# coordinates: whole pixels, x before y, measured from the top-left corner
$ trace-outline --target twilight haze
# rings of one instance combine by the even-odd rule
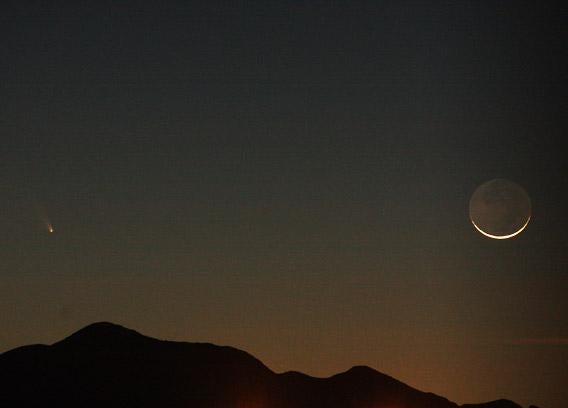
[[[434,392],[460,403],[509,398],[525,405],[562,408],[568,400],[567,376],[568,350],[568,192],[568,161],[560,143],[568,135],[566,10],[549,1],[389,1],[336,2],[252,2],[231,6],[189,1],[81,1],[73,2],[3,1],[0,7],[1,144],[0,149],[0,353],[24,344],[53,342],[94,321],[112,321],[160,338],[228,344],[251,352],[275,371],[298,370],[317,376],[326,376],[359,364],[368,365],[423,390]],[[526,189],[532,202],[532,218],[525,231],[511,239],[496,242],[475,231],[468,216],[469,199],[477,186],[496,177],[511,180]]]

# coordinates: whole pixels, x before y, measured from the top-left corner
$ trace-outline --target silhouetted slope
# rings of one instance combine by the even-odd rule
[[[462,405],[462,408],[522,408],[521,406],[511,401],[507,400],[498,400],[494,401],[482,404],[466,404]]]
[[[420,392],[390,377],[367,367],[355,367],[343,373],[324,379],[311,377],[297,372],[275,374],[254,357],[240,350],[203,343],[187,343],[163,341],[144,336],[134,331],[109,323],[97,323],[86,327],[52,346],[35,345],[18,348],[0,355],[0,407],[127,407],[258,408],[262,407],[279,408],[374,408],[378,406],[408,408],[457,408],[456,404],[436,395]],[[488,404],[470,405],[469,408],[519,408],[516,404],[506,401],[498,401]]]

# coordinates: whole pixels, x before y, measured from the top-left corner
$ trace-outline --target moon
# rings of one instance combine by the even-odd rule
[[[502,240],[511,238],[521,233],[529,224],[531,217],[531,201],[529,196],[523,188],[514,182],[504,179],[493,179],[482,184],[475,190],[470,200],[469,207],[469,213],[470,219],[475,229],[485,236],[494,239]]]

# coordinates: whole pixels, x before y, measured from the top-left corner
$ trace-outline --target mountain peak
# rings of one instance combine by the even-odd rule
[[[363,375],[370,375],[379,374],[379,372],[367,366],[363,365],[352,366],[348,371],[347,369],[347,373]]]
[[[105,321],[97,322],[88,325],[74,333],[70,337],[77,335],[86,335],[84,334],[93,335],[93,334],[100,335],[114,335],[135,334],[140,336],[142,335],[137,332],[117,324]]]
[[[135,331],[113,323],[104,322],[99,322],[93,323],[79,330],[56,344],[59,345],[83,345],[88,346],[105,345],[114,344],[112,345],[128,344],[151,341],[151,339]]]
[[[370,379],[377,378],[381,378],[382,380],[395,382],[399,384],[399,381],[389,376],[370,367],[363,365],[358,365],[352,367],[346,371],[342,373],[336,374],[336,376],[347,377],[360,378],[366,378]]]
[[[501,400],[497,400],[480,404],[465,404],[460,407],[462,408],[522,408],[521,406],[510,400],[504,399],[499,399]]]

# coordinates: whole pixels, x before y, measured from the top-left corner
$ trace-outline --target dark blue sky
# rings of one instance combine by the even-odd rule
[[[319,2],[254,2],[230,6],[198,2],[75,2],[65,5],[35,1],[3,2],[0,11],[0,258],[0,352],[25,343],[53,341],[94,320],[111,320],[159,337],[232,344],[252,352],[277,371],[296,369],[323,376],[364,363],[418,387],[461,402],[508,398],[558,408],[567,400],[565,366],[568,356],[567,297],[567,159],[561,142],[566,133],[566,10],[552,2],[427,1]],[[482,238],[468,222],[468,201],[476,185],[500,176],[522,184],[533,200],[533,217],[526,232],[504,243]],[[46,218],[55,225],[56,234],[46,234]]]

